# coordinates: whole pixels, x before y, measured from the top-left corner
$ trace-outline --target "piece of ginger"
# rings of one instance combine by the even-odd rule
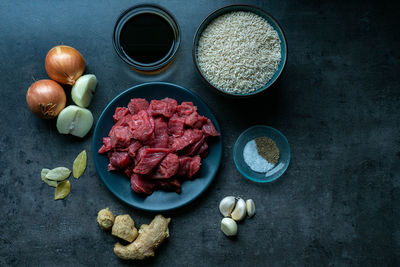
[[[120,243],[116,243],[114,249],[114,253],[120,258],[126,260],[143,259],[154,256],[154,251],[165,239],[169,237],[169,232],[168,225],[171,219],[170,218],[166,218],[161,215],[157,215],[152,221],[149,225],[144,224],[140,226],[139,235],[136,240],[132,243],[126,246],[121,245]]]
[[[100,227],[105,230],[110,230],[113,225],[114,221],[114,214],[107,208],[105,209],[103,209],[98,212],[97,221]]]
[[[113,235],[126,241],[131,243],[131,242],[135,240],[138,235],[138,232],[135,226],[133,219],[127,214],[125,215],[118,215],[115,219],[114,224],[112,228],[112,235]]]

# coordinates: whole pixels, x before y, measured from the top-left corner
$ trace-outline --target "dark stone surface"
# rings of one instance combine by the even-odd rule
[[[399,88],[400,6],[398,2],[382,1],[248,1],[267,10],[279,20],[287,35],[289,54],[287,67],[276,86],[262,96],[246,100],[231,100],[215,94],[202,82],[194,67],[191,56],[191,44],[196,28],[208,13],[232,1],[160,1],[177,19],[182,31],[182,42],[177,59],[167,71],[158,76],[142,77],[132,72],[116,55],[112,47],[111,36],[115,20],[123,10],[133,5],[135,1],[100,1],[0,1],[0,62],[1,84],[0,155],[0,266],[100,266],[125,265],[112,252],[116,239],[99,229],[95,221],[98,209],[108,207],[117,214],[130,213],[138,225],[151,221],[153,215],[130,208],[117,200],[105,187],[97,175],[91,157],[91,134],[82,140],[58,134],[53,121],[40,120],[31,114],[25,103],[26,90],[34,80],[47,78],[44,66],[45,55],[52,46],[62,43],[75,47],[85,56],[88,73],[95,73],[99,80],[99,86],[90,108],[96,119],[111,99],[123,90],[145,81],[167,81],[179,84],[196,92],[209,104],[219,120],[224,138],[223,162],[214,183],[200,199],[188,207],[169,214],[172,218],[170,239],[160,248],[155,258],[138,264],[148,264],[172,266],[351,266],[398,266],[400,262],[399,202],[400,198],[400,92]],[[233,145],[240,132],[255,124],[266,124],[281,130],[290,142],[293,156],[291,164],[284,176],[274,183],[262,185],[245,180],[234,167],[232,156]],[[40,181],[40,168],[69,165],[82,149],[89,151],[89,167],[79,181],[71,178],[72,192],[66,200],[53,201],[54,190]],[[227,195],[238,195],[256,200],[257,212],[255,218],[241,222],[236,240],[227,239],[218,228],[221,218],[217,208],[220,199]]]

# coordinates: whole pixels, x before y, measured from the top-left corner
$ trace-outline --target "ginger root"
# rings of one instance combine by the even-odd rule
[[[114,223],[114,214],[107,208],[105,209],[103,209],[98,212],[97,221],[100,227],[105,230],[110,230]]]
[[[127,214],[125,215],[120,215],[115,218],[115,221],[113,226],[112,227],[112,235],[113,235],[122,239],[129,242],[130,243],[135,240],[138,235],[138,232],[135,226],[133,219]]]
[[[132,243],[126,246],[121,245],[120,243],[116,243],[114,249],[114,253],[120,258],[126,260],[143,259],[154,256],[154,251],[165,239],[169,237],[169,232],[168,225],[171,219],[170,218],[166,218],[161,215],[157,215],[152,221],[149,225],[144,224],[140,226],[139,234],[136,240]]]

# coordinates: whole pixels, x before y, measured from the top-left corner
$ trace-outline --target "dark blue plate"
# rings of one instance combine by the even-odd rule
[[[208,117],[214,124],[217,130],[221,133],[217,120],[206,103],[195,94],[189,90],[174,84],[162,82],[152,82],[138,85],[126,90],[114,98],[106,107],[99,118],[94,131],[92,151],[96,169],[100,177],[108,189],[118,198],[129,205],[144,210],[157,212],[175,209],[184,206],[198,197],[208,188],[215,176],[221,161],[222,153],[222,141],[220,137],[209,140],[209,154],[206,158],[202,160],[202,165],[194,181],[186,181],[182,183],[182,193],[178,194],[174,192],[156,191],[151,195],[145,198],[139,196],[131,190],[130,181],[124,173],[110,172],[106,169],[109,162],[108,157],[104,154],[98,154],[97,152],[102,145],[102,138],[107,136],[114,122],[112,117],[116,107],[126,107],[131,98],[144,98],[150,101],[154,99],[161,99],[167,97],[174,98],[180,103],[183,101],[192,101],[198,108],[199,114]]]

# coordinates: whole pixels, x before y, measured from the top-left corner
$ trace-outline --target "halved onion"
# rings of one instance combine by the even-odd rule
[[[34,82],[30,87],[27,92],[26,96],[26,100],[29,107],[32,112],[36,115],[41,118],[47,119],[51,119],[57,117],[66,104],[66,95],[63,88],[59,84],[52,80],[44,79]]]
[[[74,85],[76,80],[82,75],[85,69],[85,62],[82,55],[75,49],[69,46],[64,45],[60,45],[52,48],[48,53],[45,60],[45,67],[46,71],[50,78],[60,83],[65,84]]]

